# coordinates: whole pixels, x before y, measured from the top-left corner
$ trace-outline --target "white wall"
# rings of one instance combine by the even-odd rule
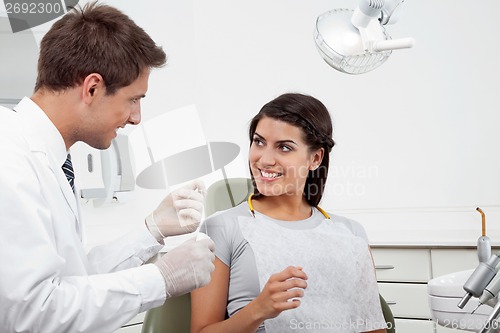
[[[393,38],[411,36],[416,39],[415,49],[395,51],[385,64],[372,72],[357,76],[351,76],[334,71],[323,62],[315,49],[312,33],[316,17],[327,10],[343,7],[354,8],[356,1],[258,1],[248,2],[222,1],[196,1],[198,101],[208,136],[214,140],[230,138],[244,147],[247,143],[245,119],[250,119],[266,101],[285,91],[298,91],[312,94],[320,99],[329,107],[334,120],[336,145],[333,151],[333,172],[323,204],[325,208],[347,214],[359,219],[373,236],[380,236],[378,230],[411,229],[473,229],[479,235],[477,206],[483,207],[488,217],[489,228],[500,228],[499,209],[500,200],[500,156],[496,153],[500,142],[500,133],[497,129],[500,119],[497,102],[500,67],[497,57],[500,45],[495,35],[500,29],[495,13],[500,9],[499,1],[472,2],[468,1],[405,1],[399,24],[386,27]],[[231,126],[222,132],[220,118],[213,114],[221,115]]]
[[[334,7],[353,6],[354,1],[285,1],[254,1],[243,4],[229,1],[199,1],[197,8],[198,40],[200,96],[199,103],[209,136],[221,139],[229,135],[245,145],[244,125],[225,132],[217,131],[222,125],[212,116],[215,111],[231,123],[241,123],[244,114],[249,119],[265,101],[284,91],[300,91],[314,94],[328,105],[334,119],[338,145],[333,154],[334,165],[350,169],[354,166],[379,168],[376,177],[365,182],[366,194],[360,198],[339,197],[325,206],[339,208],[446,206],[474,204],[499,204],[500,186],[498,169],[500,161],[491,151],[500,140],[495,128],[500,116],[495,110],[496,79],[500,73],[500,65],[494,65],[499,43],[494,41],[494,31],[498,31],[499,23],[493,19],[493,7],[499,7],[498,2],[482,2],[483,8],[474,8],[475,3],[460,1],[441,1],[431,10],[434,2],[406,1],[400,24],[388,27],[394,36],[414,36],[417,42],[415,49],[394,52],[388,62],[375,71],[359,76],[349,76],[330,69],[318,56],[312,40],[312,30],[316,15]]]
[[[331,111],[337,145],[332,152],[332,174],[322,206],[328,210],[355,217],[364,224],[372,238],[382,237],[389,230],[437,230],[445,233],[452,228],[471,232],[474,241],[479,235],[479,215],[474,210],[477,205],[485,209],[489,228],[500,230],[500,157],[497,151],[500,143],[500,115],[496,101],[500,73],[498,32],[500,24],[496,14],[500,9],[500,3],[495,0],[477,2],[460,0],[421,1],[411,0],[405,1],[400,22],[387,28],[393,38],[414,36],[417,45],[412,49],[395,51],[384,65],[369,73],[352,76],[335,71],[322,60],[315,48],[313,30],[316,17],[323,12],[340,7],[355,8],[356,0],[277,0],[231,1],[227,0],[151,1],[107,1],[125,11],[159,43],[169,55],[169,66],[152,73],[148,95],[143,104],[143,120],[150,119],[164,112],[196,102],[207,141],[232,141],[241,147],[244,161],[248,145],[247,132],[248,122],[264,103],[284,92],[293,91],[311,94],[323,101]],[[123,216],[123,220],[137,221],[165,194],[139,189],[139,201],[107,209],[89,211],[90,225],[107,225],[112,216]]]

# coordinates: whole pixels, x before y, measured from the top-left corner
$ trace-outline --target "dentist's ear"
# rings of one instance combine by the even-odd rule
[[[104,86],[104,81],[101,75],[97,73],[90,73],[84,80],[82,84],[82,97],[88,104],[92,101],[94,96],[100,88]]]

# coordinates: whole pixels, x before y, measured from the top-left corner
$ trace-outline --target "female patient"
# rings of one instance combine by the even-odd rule
[[[283,94],[265,105],[251,121],[249,132],[250,139],[249,164],[255,191],[245,203],[209,217],[201,227],[216,243],[215,270],[208,285],[192,292],[191,332],[268,332],[306,331],[311,332],[385,332],[386,324],[382,314],[374,271],[366,235],[362,226],[356,222],[342,217],[326,213],[318,205],[322,197],[327,178],[329,163],[329,153],[334,145],[332,138],[332,125],[329,112],[321,102],[310,96],[299,94]]]

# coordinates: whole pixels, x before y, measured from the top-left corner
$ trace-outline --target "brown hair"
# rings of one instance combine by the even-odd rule
[[[267,117],[286,122],[296,127],[302,129],[305,141],[309,147],[310,151],[314,151],[324,147],[324,155],[320,166],[315,170],[309,171],[304,190],[304,194],[308,203],[312,206],[317,206],[321,200],[326,183],[329,166],[329,154],[334,145],[334,141],[332,138],[333,127],[330,115],[324,104],[312,96],[295,93],[288,93],[279,96],[273,100],[264,105],[256,116],[251,120],[249,131],[250,142],[252,142],[255,131],[259,122],[263,117]],[[260,196],[252,174],[252,179],[254,187],[254,197]]]
[[[40,47],[40,54],[38,62],[38,74],[35,91],[45,88],[55,91],[59,91],[80,85],[86,76],[92,73],[99,73],[105,81],[107,94],[114,94],[117,89],[130,85],[145,69],[162,67],[166,62],[166,56],[162,48],[156,45],[149,35],[126,15],[115,8],[94,2],[87,4],[82,8],[74,8],[55,23],[42,39]]]

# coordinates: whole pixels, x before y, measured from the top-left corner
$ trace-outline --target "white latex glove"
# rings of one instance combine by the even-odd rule
[[[180,235],[192,232],[196,230],[200,223],[202,215],[204,198],[206,193],[205,184],[201,181],[197,180],[190,183],[189,184],[170,193],[146,219],[146,225],[155,238],[159,241],[168,236]]]
[[[213,252],[215,249],[215,243],[209,238],[196,241],[195,236],[193,238],[176,247],[162,256],[155,264],[160,270],[165,280],[166,288],[167,298],[183,295],[194,289],[204,286],[210,282],[211,273],[215,268],[214,264],[215,256]]]

